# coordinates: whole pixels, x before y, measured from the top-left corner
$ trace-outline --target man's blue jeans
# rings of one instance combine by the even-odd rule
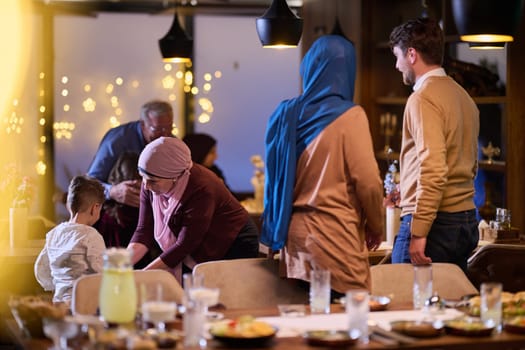
[[[478,226],[475,210],[452,213],[444,212],[438,212],[427,237],[427,241],[425,251],[425,255],[431,258],[433,262],[446,262],[456,264],[466,272],[467,266],[467,259],[478,244],[479,237]],[[402,217],[399,231],[394,243],[392,254],[392,263],[410,263],[409,249],[411,236],[410,227],[412,216],[410,214]]]

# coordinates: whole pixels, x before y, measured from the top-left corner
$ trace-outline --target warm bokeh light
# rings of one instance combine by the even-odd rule
[[[67,84],[68,82],[68,78],[67,76],[63,76],[61,79],[61,81],[63,84]]]
[[[85,112],[94,112],[96,107],[96,102],[92,98],[88,98],[84,100],[82,104]]]
[[[113,128],[114,128],[120,125],[120,123],[117,117],[115,116],[110,116],[109,121],[110,127]]]
[[[84,87],[84,91],[86,92],[90,92],[91,90],[91,85],[89,84],[85,84]]]
[[[211,118],[210,117],[207,113],[201,113],[198,118],[198,122],[202,124],[205,124],[209,122]]]
[[[55,134],[55,138],[59,139],[63,138],[67,139],[71,139],[73,130],[75,129],[75,123],[69,122],[55,122],[53,125],[53,129]]]
[[[221,78],[222,76],[222,72],[220,71],[215,71],[214,75],[216,79],[217,78]]]
[[[105,90],[107,94],[111,94],[112,93],[114,89],[114,85],[110,83],[108,85],[107,83]]]
[[[173,77],[172,75],[166,75],[162,80],[162,84],[164,89],[173,89],[173,88],[175,85],[176,81]]]
[[[213,76],[209,73],[205,73],[204,76],[204,80],[207,81],[211,81],[212,77]]]
[[[0,113],[6,112],[8,101],[20,91],[24,79],[23,74],[27,73],[25,68],[31,55],[29,55],[31,27],[32,21],[28,14],[31,2],[28,0],[2,0],[0,3],[0,21],[1,25],[0,36],[0,43],[2,43],[2,53],[0,56],[0,77],[2,77],[0,83]]]
[[[119,77],[118,76],[115,80],[115,83],[120,86],[123,84],[123,78]]]
[[[169,64],[165,64],[164,66],[164,70],[168,72],[172,70],[172,65],[168,63]]]

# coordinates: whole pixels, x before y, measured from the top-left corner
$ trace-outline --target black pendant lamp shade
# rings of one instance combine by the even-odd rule
[[[457,29],[462,41],[473,42],[493,43],[510,42],[514,40],[513,36],[519,22],[523,8],[524,0],[503,0],[499,1],[489,0],[452,0],[452,12]]]
[[[177,11],[175,11],[173,23],[167,34],[159,40],[159,46],[164,62],[180,63],[181,62],[190,62],[193,49],[193,40],[188,37],[180,25],[177,14]]]
[[[303,20],[295,15],[288,6],[285,0],[273,0],[271,5],[262,16],[256,19],[256,28],[258,35],[263,47],[296,47],[301,37],[302,31]]]

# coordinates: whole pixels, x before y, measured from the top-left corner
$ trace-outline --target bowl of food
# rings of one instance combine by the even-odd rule
[[[433,322],[429,321],[413,321],[415,320],[407,321],[402,321],[395,321],[391,322],[391,330],[400,333],[410,336],[415,337],[422,338],[437,337],[443,333],[444,325],[442,321],[437,321]]]
[[[245,348],[252,347],[259,347],[268,345],[275,336],[277,331],[277,329],[268,323],[256,320],[253,316],[245,315],[233,320],[223,320],[213,323],[210,328],[210,333],[214,339],[228,346]]]
[[[65,317],[67,310],[67,306],[63,304],[54,305],[50,299],[50,298],[43,296],[11,296],[8,302],[8,305],[14,318],[22,332],[25,336],[33,338],[44,338],[46,337],[43,330],[43,318],[52,318],[59,319]]]
[[[305,332],[303,336],[307,343],[312,346],[333,347],[347,347],[353,345],[357,342],[359,338],[359,334],[353,334],[346,330],[313,330]]]
[[[454,335],[476,337],[487,336],[491,335],[495,327],[491,326],[488,326],[484,323],[478,318],[468,317],[461,318],[450,320],[445,322],[444,328],[446,333]]]
[[[503,329],[508,332],[511,333],[521,334],[525,334],[525,316],[515,316],[513,317],[508,319],[504,322]]]

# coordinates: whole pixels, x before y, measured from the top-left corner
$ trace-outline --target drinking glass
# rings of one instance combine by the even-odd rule
[[[185,312],[183,316],[184,343],[184,347],[193,347],[198,346],[205,349],[207,342],[204,333],[204,327],[206,320],[207,305],[203,300],[195,299],[185,299]]]
[[[330,313],[330,294],[331,290],[330,277],[330,271],[326,270],[318,269],[314,269],[310,271],[310,309],[312,314],[316,314],[323,313],[327,314]]]
[[[425,265],[414,265],[414,273],[413,296],[413,306],[415,310],[421,309],[425,306],[425,302],[432,296],[433,289],[432,280],[432,264],[427,264]]]
[[[481,295],[481,306],[480,313],[481,319],[487,327],[495,327],[498,332],[501,331],[502,309],[502,284],[495,282],[481,283],[480,293]]]
[[[360,341],[365,344],[369,342],[368,331],[369,298],[369,292],[366,290],[351,290],[346,293],[346,313],[348,317],[349,323],[348,331],[353,337],[356,332],[358,332]]]
[[[219,302],[219,298],[220,290],[217,288],[213,288],[205,287],[204,282],[204,276],[201,274],[188,274],[183,275],[184,288],[187,300],[199,300],[203,301],[205,308],[205,314],[208,314],[209,307],[217,305]]]
[[[175,302],[168,301],[164,299],[163,292],[161,284],[156,284],[148,286],[141,285],[141,303],[142,320],[145,322],[151,322],[155,327],[158,332],[164,332],[166,328],[166,322],[175,320],[177,306]]]
[[[44,334],[52,339],[53,343],[53,350],[66,350],[70,349],[67,343],[68,339],[73,337],[77,334],[78,330],[78,324],[69,320],[69,316],[64,318],[43,318],[43,328]]]

